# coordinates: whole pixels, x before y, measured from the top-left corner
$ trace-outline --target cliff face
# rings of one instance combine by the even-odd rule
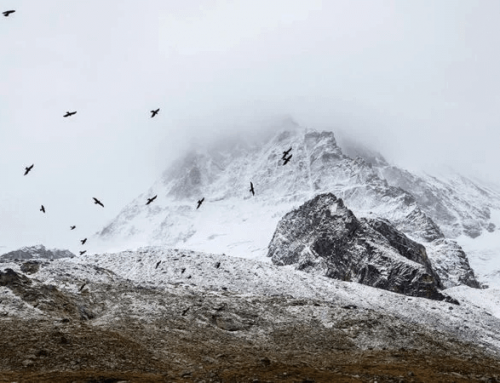
[[[279,223],[269,246],[268,255],[276,265],[295,265],[300,270],[346,281],[352,281],[402,294],[440,300],[446,299],[439,291],[443,286],[439,277],[432,267],[424,246],[411,240],[391,225],[388,221],[377,219],[359,219],[344,205],[343,201],[332,194],[322,194],[305,203],[297,209],[285,215]]]

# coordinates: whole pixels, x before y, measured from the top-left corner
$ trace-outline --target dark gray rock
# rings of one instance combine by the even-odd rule
[[[442,286],[439,276],[433,269],[425,251],[425,247],[411,240],[393,227],[388,221],[364,219],[358,220],[350,210],[344,206],[343,200],[329,193],[319,195],[283,217],[279,223],[269,246],[268,255],[276,265],[286,265],[295,264],[298,269],[345,281],[352,281],[402,294],[440,300],[444,300],[445,296],[438,291]]]
[[[34,261],[30,261],[23,263],[21,266],[21,271],[27,274],[33,274],[39,271],[40,266],[40,262]]]
[[[21,274],[16,273],[15,271],[9,268],[7,268],[4,272],[0,271],[0,286],[6,286],[11,288],[13,287],[17,287],[24,284],[30,284],[31,280],[25,276]]]
[[[404,257],[424,266],[427,273],[433,277],[436,281],[440,280],[439,274],[433,269],[432,264],[427,254],[426,249],[424,246],[410,239],[398,230],[393,227],[389,221],[380,218],[372,219],[362,218],[361,221],[367,224],[385,237],[391,247],[397,250],[398,253]]]

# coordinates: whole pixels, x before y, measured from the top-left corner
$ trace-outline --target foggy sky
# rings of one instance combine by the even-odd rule
[[[149,188],[165,167],[195,138],[199,143],[239,129],[246,129],[260,119],[291,116],[304,126],[341,132],[381,151],[391,161],[411,169],[438,164],[450,164],[464,172],[499,183],[499,126],[500,2],[484,0],[480,2],[454,0],[384,1],[363,0],[325,1],[310,0],[186,1],[145,0],[65,1],[6,0],[1,6],[18,12],[0,20],[0,246],[14,247],[39,243],[79,251],[78,240],[90,236],[105,225],[132,199]],[[91,202],[94,195],[107,205],[104,210]],[[29,175],[23,178],[24,166],[36,165]],[[161,108],[159,115],[151,120],[149,110]],[[63,113],[77,109],[77,115],[64,119]],[[45,215],[38,211],[42,203],[48,211]],[[72,224],[79,226],[73,233],[68,230]]]

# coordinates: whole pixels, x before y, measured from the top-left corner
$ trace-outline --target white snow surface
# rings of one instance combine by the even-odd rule
[[[456,239],[467,254],[471,266],[480,280],[490,286],[500,289],[500,230],[497,229],[491,233],[487,232],[483,233],[480,237],[473,239],[463,235]],[[492,222],[500,229],[500,210],[491,210]]]
[[[461,305],[402,295],[351,282],[344,282],[299,271],[290,266],[276,266],[269,263],[218,254],[209,254],[188,250],[170,249],[159,247],[149,247],[133,251],[87,255],[64,261],[60,260],[51,263],[52,267],[62,267],[76,270],[82,268],[87,270],[86,278],[92,279],[88,265],[96,265],[111,271],[119,277],[157,288],[167,288],[173,285],[186,285],[203,290],[219,291],[228,290],[245,296],[264,295],[311,299],[361,307],[393,315],[409,322],[421,324],[438,330],[452,333],[465,340],[481,344],[486,348],[500,352],[500,314],[498,296],[498,290],[480,290],[463,286],[447,289],[445,293],[458,300]],[[45,270],[47,276],[52,272]]]

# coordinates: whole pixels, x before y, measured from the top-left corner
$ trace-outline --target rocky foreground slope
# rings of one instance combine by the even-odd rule
[[[460,305],[401,295],[355,283],[338,281],[260,262],[188,251],[149,248],[134,252],[93,255],[65,260],[38,261],[38,270],[24,273],[22,262],[0,263],[0,381],[77,382],[129,381],[252,382],[361,382],[486,381],[500,377],[500,312],[476,307],[480,299],[468,299],[468,290],[484,294],[485,290],[462,288],[449,289],[451,296],[460,296]]]

